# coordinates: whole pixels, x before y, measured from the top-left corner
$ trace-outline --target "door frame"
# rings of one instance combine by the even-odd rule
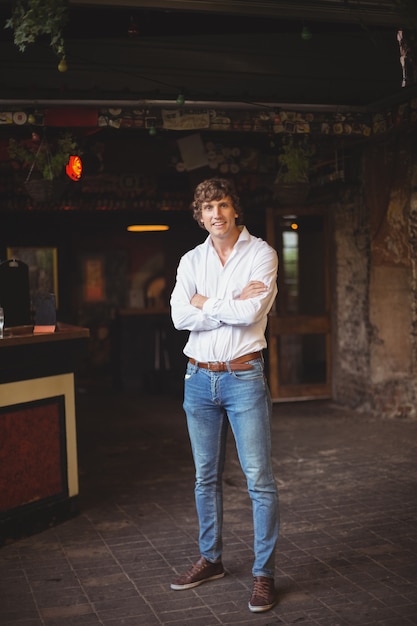
[[[330,268],[329,212],[327,208],[322,206],[294,206],[290,207],[269,207],[266,212],[266,241],[277,250],[276,231],[276,217],[281,217],[289,215],[299,216],[306,215],[318,215],[323,216],[324,240],[324,272],[325,314],[314,316],[303,315],[279,316],[275,302],[268,318],[268,352],[269,384],[273,403],[298,400],[325,399],[331,398],[332,384],[332,358]],[[326,373],[325,381],[321,383],[289,384],[285,385],[280,383],[279,368],[279,336],[290,334],[325,334]]]

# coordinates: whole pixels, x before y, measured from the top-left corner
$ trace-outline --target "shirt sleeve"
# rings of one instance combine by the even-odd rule
[[[194,273],[192,270],[190,258],[186,256],[183,256],[178,266],[175,286],[170,299],[171,311],[171,315],[174,326],[177,330],[202,331],[208,331],[216,329],[222,325],[222,322],[203,310],[201,310],[190,304],[191,299],[197,291],[194,277]]]
[[[202,310],[204,314],[212,320],[216,320],[222,324],[238,326],[248,326],[258,322],[267,315],[272,306],[277,294],[277,284],[278,258],[275,250],[264,242],[258,253],[255,257],[248,282],[253,280],[261,281],[267,285],[268,289],[261,295],[254,298],[239,300],[239,295],[226,299],[210,298],[205,302]]]

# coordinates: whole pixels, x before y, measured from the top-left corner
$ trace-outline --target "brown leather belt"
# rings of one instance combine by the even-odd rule
[[[218,372],[241,370],[241,371],[253,369],[253,365],[249,363],[249,361],[261,358],[262,354],[260,351],[247,354],[226,362],[217,361],[207,362],[201,362],[189,357],[189,361],[192,365],[196,365],[200,368],[206,369],[211,371]]]

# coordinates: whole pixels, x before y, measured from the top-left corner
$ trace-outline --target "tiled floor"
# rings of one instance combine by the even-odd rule
[[[296,624],[329,626],[358,625],[408,626],[417,622],[417,422],[408,420],[384,421],[342,409],[328,401],[274,405],[274,464],[280,490],[282,526],[275,577],[280,603],[269,613],[253,615],[247,607],[251,585],[252,527],[249,501],[231,440],[224,480],[225,498],[224,561],[227,577],[187,591],[172,591],[168,583],[198,556],[196,519],[193,498],[193,470],[180,396],[92,389],[77,396],[80,476],[80,514],[72,520],[0,549],[0,626],[122,626],[246,626],[255,624],[264,626]]]

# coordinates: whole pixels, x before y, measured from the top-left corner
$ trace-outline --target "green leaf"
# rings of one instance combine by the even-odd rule
[[[63,35],[63,29],[68,20],[69,12],[69,4],[68,0],[17,0],[13,10],[12,15],[5,23],[5,28],[9,28],[13,30],[14,36],[14,42],[22,53],[26,50],[27,45],[34,43],[40,37],[45,35],[50,36],[50,45],[56,55],[60,58],[65,57],[65,45]]]

